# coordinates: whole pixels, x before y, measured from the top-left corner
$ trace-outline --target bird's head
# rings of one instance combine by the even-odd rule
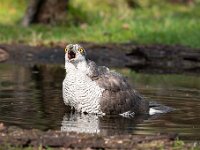
[[[78,44],[70,44],[66,46],[65,51],[65,61],[66,61],[73,64],[77,64],[81,62],[86,61],[86,53],[83,47]]]

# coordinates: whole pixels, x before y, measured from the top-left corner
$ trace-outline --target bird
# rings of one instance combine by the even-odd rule
[[[133,116],[143,114],[149,114],[150,109],[150,105],[149,101],[142,97],[132,86],[128,81],[126,77],[104,66],[98,66],[95,62],[88,59],[86,50],[79,44],[68,44],[65,49],[65,66],[66,74],[64,79],[62,88],[63,92],[63,97],[64,103],[74,109],[78,112],[83,113],[102,115],[119,115],[127,117],[128,116]]]

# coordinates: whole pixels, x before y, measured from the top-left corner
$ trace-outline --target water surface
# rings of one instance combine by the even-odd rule
[[[129,77],[130,81],[141,94],[149,99],[174,108],[175,110],[169,113],[165,114],[150,116],[139,116],[132,119],[129,119],[117,116],[99,117],[92,115],[82,115],[70,112],[64,104],[62,98],[62,81],[65,75],[64,66],[47,65],[27,67],[23,66],[10,65],[0,64],[0,122],[3,122],[7,125],[15,125],[24,128],[36,128],[41,130],[56,129],[64,131],[73,131],[80,132],[97,133],[106,135],[121,134],[146,134],[144,135],[162,133],[178,133],[182,139],[196,140],[200,140],[200,77],[196,75],[168,75],[146,74],[136,73],[128,69],[118,69],[116,70]]]

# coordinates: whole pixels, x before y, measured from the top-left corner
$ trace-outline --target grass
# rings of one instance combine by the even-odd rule
[[[122,0],[112,0],[108,1],[104,0],[97,0],[89,2],[86,0],[76,0],[70,1],[70,5],[68,10],[68,14],[66,18],[66,23],[57,25],[32,25],[29,27],[25,28],[20,25],[20,21],[24,14],[26,7],[26,0],[20,0],[16,1],[10,0],[1,0],[0,5],[2,9],[0,9],[0,43],[24,43],[32,45],[43,44],[47,44],[54,42],[78,42],[82,41],[100,43],[110,43],[108,42],[116,43],[133,42],[137,44],[177,44],[186,45],[192,47],[200,47],[199,38],[200,40],[200,1],[196,0],[194,5],[173,4],[166,2],[166,0],[161,1],[157,0],[148,0],[140,1],[140,8],[132,9]]]

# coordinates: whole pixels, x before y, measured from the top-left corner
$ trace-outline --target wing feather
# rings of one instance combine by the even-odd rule
[[[105,89],[103,93],[102,92],[102,97],[100,103],[102,111],[106,113],[107,114],[118,114],[123,113],[128,111],[133,112],[136,114],[143,114],[148,112],[148,102],[144,100],[143,99],[137,92],[132,89],[132,87],[126,79],[125,77],[124,77],[120,74],[113,71],[111,71],[107,68],[103,66],[97,67],[95,63],[91,61],[89,63],[90,69],[91,71],[89,75],[91,79],[95,81],[101,88]]]

